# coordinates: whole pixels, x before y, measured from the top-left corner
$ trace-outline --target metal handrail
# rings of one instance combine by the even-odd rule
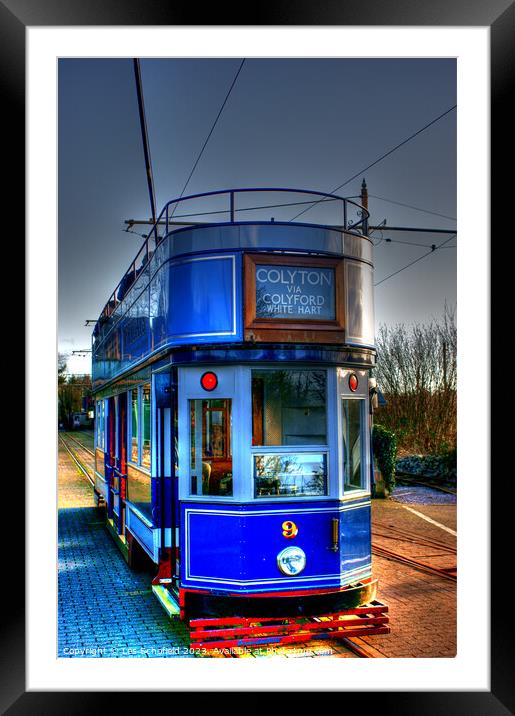
[[[235,199],[236,195],[248,193],[292,193],[303,194],[318,197],[312,201],[304,202],[315,206],[325,202],[342,201],[343,221],[340,229],[347,232],[354,233],[358,236],[366,236],[368,232],[368,220],[371,214],[363,206],[349,198],[330,193],[303,189],[268,187],[215,190],[176,198],[166,203],[149,232],[141,248],[104,307],[100,315],[99,321],[109,318],[114,312],[136,280],[138,275],[150,259],[152,254],[170,233],[170,227],[175,226],[172,218],[176,208],[179,204],[190,200],[216,196],[227,195],[229,200],[229,208],[209,213],[222,214],[229,214],[229,221],[209,222],[220,224],[236,224],[241,222],[236,221],[236,214],[241,211],[255,211],[270,208],[289,206],[294,204],[285,204],[257,207],[249,207],[235,208]],[[356,208],[360,219],[354,222],[348,222],[348,204]],[[318,226],[335,229],[335,226],[313,222]],[[158,232],[161,225],[165,227],[164,235],[160,236]],[[278,221],[277,224],[294,223],[306,223],[292,221]],[[194,217],[199,214],[189,214]],[[173,205],[174,209],[169,211]]]

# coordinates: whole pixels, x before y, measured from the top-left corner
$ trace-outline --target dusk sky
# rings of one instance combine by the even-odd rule
[[[235,187],[267,186],[304,188],[330,192],[456,104],[456,61],[449,59],[249,59],[244,65],[185,194]],[[84,327],[85,320],[96,318],[141,245],[142,237],[123,232],[125,219],[150,217],[150,212],[132,59],[63,59],[59,61],[59,181],[58,192],[59,210],[59,350],[64,353],[90,347],[92,327]],[[146,59],[140,61],[158,213],[166,202],[180,194],[242,60],[232,59]],[[399,226],[455,229],[456,208],[456,114],[456,109],[338,191],[343,196],[358,195],[363,177],[367,181],[372,224]],[[387,280],[381,281],[450,237],[441,234],[375,232],[375,284],[376,328],[380,323],[425,322],[442,315],[445,302],[453,308],[456,303],[456,240]],[[68,372],[90,373],[90,356],[83,358],[69,356]],[[426,213],[390,202],[404,203],[439,215]]]

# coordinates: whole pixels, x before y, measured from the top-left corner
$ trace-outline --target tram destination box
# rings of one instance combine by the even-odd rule
[[[245,279],[245,339],[253,341],[296,341],[326,343],[344,343],[344,279],[343,260],[330,258],[290,256],[276,256],[268,254],[246,254],[244,263]]]

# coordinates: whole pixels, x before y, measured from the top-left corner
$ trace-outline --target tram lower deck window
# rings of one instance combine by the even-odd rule
[[[189,401],[190,423],[190,461],[191,495],[206,495],[233,496],[232,472],[231,415],[232,399],[198,399]]]
[[[327,386],[327,375],[325,370],[252,370],[252,446],[326,445],[327,440],[326,402]]]
[[[104,400],[99,400],[101,401],[97,401],[96,408],[96,446],[102,450],[105,450],[105,421]]]
[[[327,455],[323,453],[299,453],[285,454],[264,454],[254,455],[254,473],[255,497],[280,496],[322,496],[327,494]]]
[[[146,383],[138,387],[131,389],[129,394],[130,402],[129,433],[129,454],[131,463],[149,470],[151,466],[151,392],[151,388],[150,383]]]
[[[302,497],[326,495],[328,490],[327,477],[327,452],[319,447],[327,447],[327,374],[326,370],[301,369],[252,370],[252,441],[254,480],[254,494],[256,498],[272,496],[281,497]],[[275,447],[274,451],[261,451],[257,448]]]
[[[151,456],[150,427],[151,416],[150,407],[150,395],[151,391],[150,384],[148,383],[142,386],[141,394],[142,402],[141,414],[142,432],[142,440],[141,463],[142,466],[150,470]]]
[[[132,389],[130,394],[131,398],[131,430],[130,453],[131,462],[138,464],[138,444],[139,422],[138,397],[138,388]]]

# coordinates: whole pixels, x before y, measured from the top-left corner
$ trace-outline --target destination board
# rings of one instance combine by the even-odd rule
[[[256,292],[256,318],[291,319],[306,321],[312,320],[325,321],[335,320],[336,316],[335,285],[335,268],[310,267],[303,265],[293,266],[258,264],[256,268],[255,278]]]

